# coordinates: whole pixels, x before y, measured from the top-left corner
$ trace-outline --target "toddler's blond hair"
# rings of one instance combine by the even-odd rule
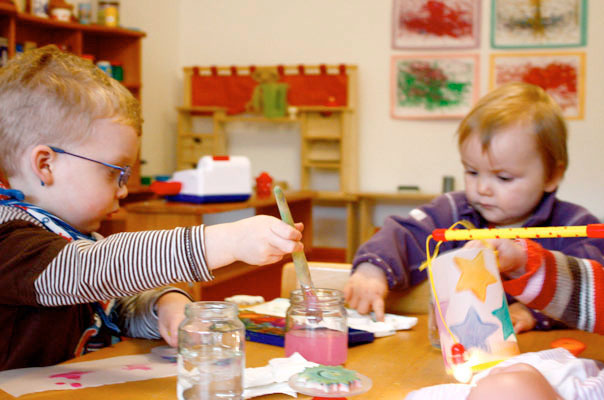
[[[140,134],[142,121],[139,102],[125,87],[104,73],[92,63],[75,55],[61,51],[54,44],[29,51],[10,60],[0,71],[0,170],[8,177],[17,173],[21,158],[25,155],[28,148],[41,144],[69,147],[68,144],[85,142],[93,132],[92,125],[95,120],[106,119],[132,127]]]
[[[567,128],[560,108],[550,96],[540,87],[522,82],[513,82],[501,86],[482,97],[460,124],[458,130],[458,142],[459,148],[472,133],[477,133],[481,141],[483,150],[487,151],[493,137],[499,130],[518,125],[523,125],[530,128],[535,135],[541,158],[545,168],[546,178],[552,178],[558,169],[566,170],[568,165],[567,142]]]

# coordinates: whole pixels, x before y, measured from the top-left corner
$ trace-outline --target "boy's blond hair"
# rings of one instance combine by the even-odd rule
[[[537,141],[537,145],[545,168],[546,178],[550,179],[559,171],[565,171],[568,165],[567,144],[567,129],[561,110],[552,98],[541,87],[521,82],[513,82],[501,86],[482,97],[460,124],[457,132],[458,136],[458,142],[459,148],[472,133],[477,133],[481,141],[483,150],[487,151],[493,137],[499,130],[518,125],[523,125],[532,129]]]
[[[50,45],[29,51],[9,61],[0,71],[0,171],[9,177],[17,173],[21,160],[28,148],[41,144],[60,146],[83,142],[88,139],[93,132],[92,125],[95,120],[108,119],[132,127],[140,134],[142,122],[139,103],[127,89],[116,81],[110,78],[92,63],[75,55],[63,52],[54,45]]]

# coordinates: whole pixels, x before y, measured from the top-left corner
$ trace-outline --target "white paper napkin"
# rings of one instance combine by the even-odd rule
[[[297,397],[297,392],[289,386],[287,382],[292,375],[302,372],[305,368],[310,367],[317,366],[318,364],[305,360],[299,353],[293,353],[290,357],[284,358],[275,358],[270,360],[268,366],[253,368],[246,368],[244,374],[244,398],[250,398],[263,395],[275,393],[282,393],[293,397]]]
[[[360,314],[355,310],[347,308],[348,322],[348,326],[352,328],[373,332],[375,337],[380,337],[392,335],[398,330],[406,330],[410,329],[417,324],[418,320],[416,317],[411,317],[392,314],[385,314],[385,318],[384,322],[376,322],[374,313],[364,315]],[[277,298],[266,303],[253,306],[245,307],[245,309],[258,313],[282,317],[285,317],[287,309],[290,303],[288,298]]]

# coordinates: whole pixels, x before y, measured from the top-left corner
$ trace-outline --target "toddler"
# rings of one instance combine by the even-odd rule
[[[426,271],[420,271],[419,267],[426,258],[425,245],[427,238],[435,228],[446,228],[461,220],[467,220],[478,228],[582,225],[600,222],[583,207],[556,199],[556,191],[567,167],[567,131],[560,109],[550,97],[539,87],[523,83],[509,83],[494,90],[482,98],[462,121],[457,131],[459,151],[465,172],[465,191],[443,194],[429,204],[412,210],[407,217],[391,216],[373,237],[359,248],[353,261],[353,272],[345,288],[346,299],[350,306],[363,313],[373,310],[381,321],[384,314],[384,299],[389,289],[400,290],[408,288],[426,279]],[[537,239],[533,241],[547,249],[559,251],[567,255],[603,262],[604,240],[584,238],[559,238],[555,239]],[[520,303],[515,303],[509,308],[516,332],[535,328],[546,329],[555,322],[527,308]],[[465,242],[444,242],[440,252],[462,247]],[[523,254],[520,263],[527,257]]]
[[[175,282],[212,280],[212,270],[238,260],[258,265],[276,262],[285,254],[302,249],[301,237],[302,223],[292,227],[273,217],[257,216],[232,223],[110,235],[106,239],[95,233],[102,220],[119,209],[119,200],[126,197],[128,176],[137,156],[141,123],[139,102],[126,89],[89,62],[50,45],[17,56],[0,70],[0,170],[6,181],[0,192],[0,308],[0,370],[55,364],[112,342],[122,336],[165,339],[172,346],[177,345],[177,328],[184,315],[184,307],[190,300],[183,291],[163,285]]]
[[[473,380],[472,384],[446,384],[427,387],[410,393],[404,400],[506,400],[510,399],[521,400],[577,400],[602,399],[604,395],[604,372],[598,364],[592,360],[576,358],[566,350],[558,348],[534,353],[522,354],[507,360],[492,369],[477,374]]]

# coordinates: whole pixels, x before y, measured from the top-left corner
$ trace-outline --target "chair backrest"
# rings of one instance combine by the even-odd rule
[[[428,310],[430,297],[429,282],[425,281],[420,284],[404,291],[390,291],[386,299],[386,311],[390,313],[399,314],[425,314]],[[347,263],[309,262],[309,268],[312,280],[315,287],[343,290],[349,277],[352,265]],[[295,266],[291,261],[284,265],[282,270],[281,291],[281,297],[289,298],[291,291],[298,288],[299,286],[295,271]]]
[[[350,275],[351,264],[345,263],[313,262],[309,262],[309,268],[312,280],[315,287],[322,288],[337,289],[342,291]],[[283,266],[281,284],[281,297],[289,298],[291,291],[299,287],[293,262],[288,262]]]

